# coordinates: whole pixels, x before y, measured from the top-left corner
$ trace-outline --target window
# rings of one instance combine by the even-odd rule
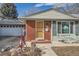
[[[69,33],[69,22],[62,22],[62,33]]]
[[[61,33],[61,22],[58,22],[58,33]]]
[[[58,22],[58,34],[70,34],[68,33],[73,34],[73,24],[75,23],[71,22],[67,21],[69,22]]]
[[[43,30],[44,26],[42,25],[44,25],[43,21],[37,21],[36,24],[36,37],[39,38],[43,38]]]

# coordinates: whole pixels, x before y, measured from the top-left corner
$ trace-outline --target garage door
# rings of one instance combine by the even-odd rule
[[[21,36],[19,35],[23,34],[23,26],[21,25],[0,25],[0,36]]]

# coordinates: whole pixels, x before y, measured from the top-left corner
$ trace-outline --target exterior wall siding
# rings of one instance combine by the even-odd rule
[[[79,22],[75,22],[75,32],[76,36],[79,36]]]
[[[56,21],[52,21],[51,24],[53,29],[52,30],[52,41],[58,41],[58,38],[56,28]]]
[[[26,24],[27,24],[27,29],[26,27],[27,31],[27,39],[26,40],[30,41],[35,39],[35,20],[28,20]]]
[[[52,34],[53,32],[53,36],[57,36],[56,27],[56,21],[54,21],[52,22],[53,26],[54,27],[52,27],[53,29]]]

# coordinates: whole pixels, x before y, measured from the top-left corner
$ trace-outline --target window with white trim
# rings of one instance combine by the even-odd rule
[[[57,22],[58,26],[58,30],[57,28],[58,32],[58,34],[73,34],[73,26],[74,22],[69,21],[71,22],[68,21],[68,22],[63,21],[65,22]]]

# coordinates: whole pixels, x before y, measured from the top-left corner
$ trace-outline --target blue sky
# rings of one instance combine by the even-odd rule
[[[72,3],[73,4],[67,3],[66,4],[64,3],[57,4],[59,3],[55,4],[57,3],[16,3],[16,5],[15,3],[16,7],[19,17],[22,16],[26,16],[32,13],[33,15],[33,13],[37,13],[37,12],[46,10],[52,8],[60,8],[59,11],[62,12],[66,12],[64,10],[72,9],[72,8],[74,4]],[[28,12],[29,11],[31,12]]]
[[[52,4],[47,4],[35,3],[16,3],[16,5],[15,3],[16,7],[19,17],[21,16],[25,16],[29,13],[26,11],[30,11],[28,10],[35,8],[41,11],[44,10],[46,10],[52,7],[54,5]],[[37,11],[32,11],[35,12]]]

